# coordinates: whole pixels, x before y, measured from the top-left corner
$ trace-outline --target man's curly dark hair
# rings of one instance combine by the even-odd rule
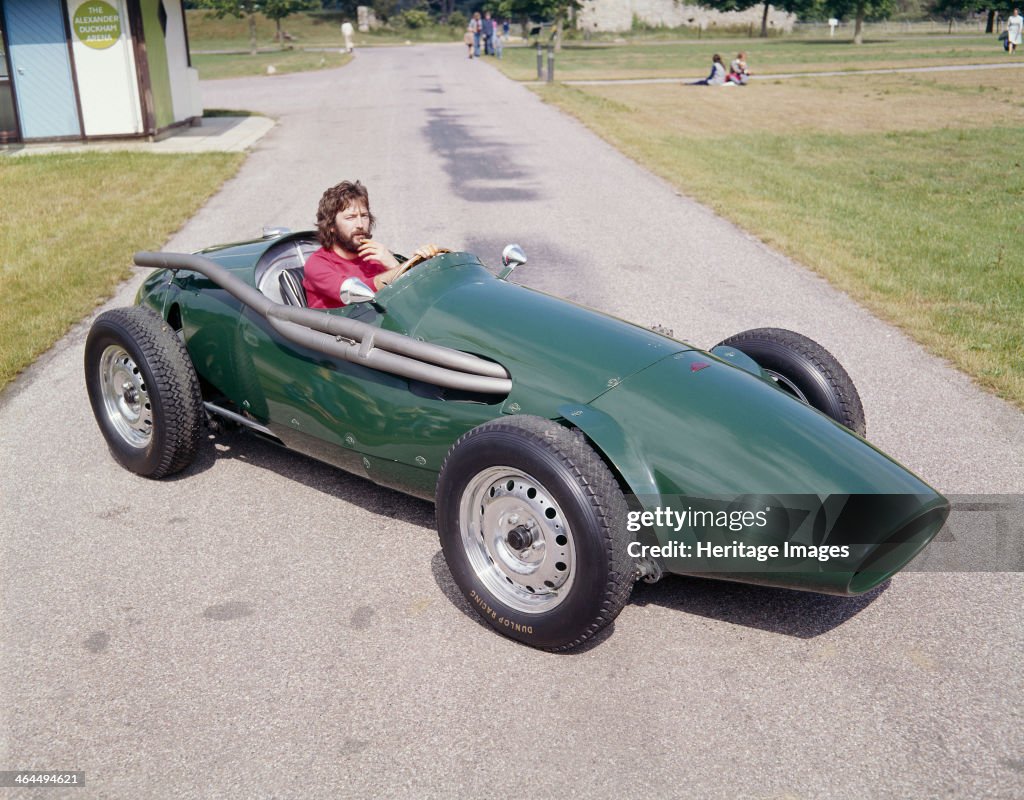
[[[372,234],[376,220],[370,209],[368,193],[364,185],[359,181],[344,181],[325,191],[319,203],[317,218],[318,239],[325,249],[330,250],[339,242],[338,234],[335,224],[337,214],[356,202],[361,201],[365,204],[369,216],[368,233]]]

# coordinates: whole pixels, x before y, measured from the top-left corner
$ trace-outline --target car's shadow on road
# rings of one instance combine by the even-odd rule
[[[677,576],[668,576],[655,585],[636,583],[629,605],[657,605],[686,614],[693,614],[728,623],[793,637],[808,639],[821,635],[841,625],[868,606],[888,588],[888,582],[870,592],[854,597],[840,597],[706,579]],[[442,552],[438,550],[430,563],[436,585],[456,609],[483,628],[490,629],[465,598],[452,577]],[[587,643],[569,651],[569,655],[586,653],[599,645],[615,633],[614,621]]]
[[[637,583],[630,603],[643,606],[655,605],[738,625],[793,637],[808,639],[821,635],[843,624],[875,601],[889,587],[889,581],[864,594],[853,597],[843,597],[693,577],[669,575],[655,584]]]
[[[630,605],[654,605],[733,624],[793,637],[808,639],[821,635],[841,625],[867,607],[887,589],[888,582],[870,592],[854,597],[840,597],[691,577],[669,575],[655,584],[636,583]],[[360,507],[374,514],[412,524],[435,537],[436,523],[433,504],[375,484],[368,480],[238,431],[226,430],[205,436],[194,464],[174,478],[184,479],[206,471],[223,459],[236,459]],[[453,579],[439,548],[431,560],[432,575],[439,589],[456,609],[483,628],[490,629],[465,598]],[[588,652],[614,634],[613,622],[586,644],[569,652],[575,654]]]
[[[195,460],[189,468],[168,480],[185,479],[201,473],[213,467],[220,460],[233,459],[270,471],[282,477],[349,503],[383,517],[400,520],[432,532],[436,530],[433,503],[375,484],[366,479],[238,430],[226,429],[214,434],[207,431]]]

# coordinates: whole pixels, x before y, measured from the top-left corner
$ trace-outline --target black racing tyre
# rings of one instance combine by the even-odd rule
[[[866,423],[860,396],[851,378],[836,358],[821,345],[807,337],[789,330],[774,328],[761,328],[741,332],[722,341],[719,346],[729,346],[744,353],[758,363],[781,388],[862,436],[866,436]]]
[[[144,477],[161,478],[184,469],[194,460],[199,443],[203,413],[202,400],[197,376],[184,345],[173,329],[150,309],[138,306],[111,310],[100,315],[92,325],[86,343],[84,360],[86,384],[94,415],[114,457],[122,466]]]
[[[627,601],[638,573],[627,551],[626,501],[613,474],[581,434],[539,417],[511,416],[491,421],[468,432],[455,443],[442,466],[437,489],[437,518],[442,550],[455,581],[475,611],[498,632],[535,647],[556,651],[568,650],[582,644],[615,619]]]

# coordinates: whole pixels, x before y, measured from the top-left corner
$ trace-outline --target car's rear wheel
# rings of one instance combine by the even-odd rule
[[[593,637],[616,617],[627,601],[636,577],[636,568],[627,551],[626,503],[615,477],[582,436],[551,421],[522,415],[491,421],[467,433],[452,448],[442,468],[437,489],[438,525],[443,552],[453,577],[474,610],[498,632],[528,644],[550,650],[568,650]]]
[[[862,403],[853,381],[837,359],[821,345],[807,337],[789,330],[774,328],[760,328],[742,332],[726,339],[718,345],[732,347],[742,352],[757,362],[780,388],[862,436],[866,435],[866,425]]]
[[[93,324],[87,339],[84,358],[86,383],[94,415],[112,453],[118,462],[131,471],[146,477],[160,478],[182,470],[193,461],[198,447],[202,420],[202,401],[197,377],[181,338],[154,312],[141,306],[111,310],[100,315]]]

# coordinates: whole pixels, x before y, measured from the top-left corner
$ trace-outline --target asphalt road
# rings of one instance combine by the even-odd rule
[[[479,623],[449,578],[433,528],[433,507],[239,435],[211,439],[195,466],[174,479],[154,483],[131,475],[113,462],[91,417],[82,378],[83,324],[0,397],[0,596],[0,768],[84,769],[88,784],[67,797],[694,797],[707,798],[1020,797],[1024,792],[1021,573],[903,574],[865,598],[841,599],[682,578],[640,587],[617,621],[595,644],[573,655],[548,655],[504,640]],[[342,178],[361,178],[370,188],[381,239],[400,251],[427,240],[473,250],[494,264],[504,243],[519,242],[531,258],[515,279],[708,346],[745,327],[792,327],[824,343],[844,362],[863,393],[871,440],[947,493],[1020,492],[1024,486],[1024,418],[811,274],[686,198],[530,94],[454,46],[364,50],[344,70],[203,84],[207,107],[258,109],[281,120],[231,182],[166,245],[174,251],[252,236],[264,224],[310,226],[321,190]],[[130,304],[136,280],[111,305]]]

